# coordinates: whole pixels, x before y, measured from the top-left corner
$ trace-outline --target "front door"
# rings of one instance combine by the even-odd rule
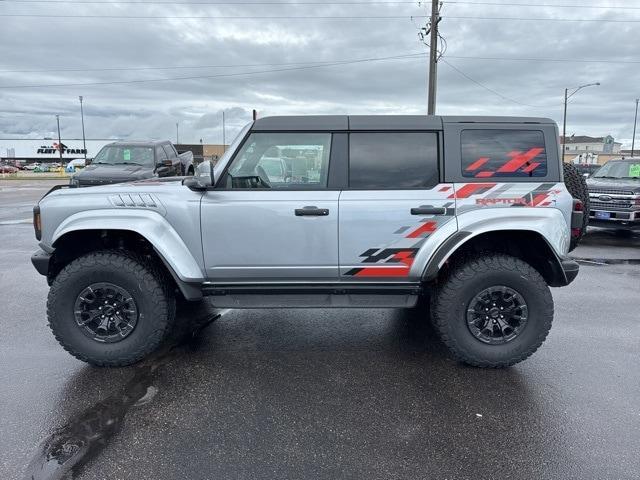
[[[423,272],[412,267],[417,254],[425,255],[424,250],[436,248],[429,245],[428,240],[431,235],[446,224],[455,231],[455,202],[452,185],[439,183],[438,164],[438,133],[426,132],[365,132],[351,133],[349,141],[349,188],[342,192],[340,199],[340,272],[342,281],[397,282],[418,281]]]
[[[201,217],[204,261],[209,280],[215,282],[296,282],[310,280],[333,282],[338,279],[338,191],[327,190],[332,133],[307,133],[255,132],[250,134],[213,190],[207,192],[202,199]]]

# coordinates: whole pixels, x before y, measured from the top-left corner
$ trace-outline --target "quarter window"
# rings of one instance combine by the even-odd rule
[[[349,187],[359,189],[403,189],[432,187],[438,183],[438,153],[437,134],[433,132],[382,132],[380,133],[351,133],[349,143]]]
[[[331,133],[252,133],[234,159],[228,170],[225,183],[226,188],[314,189],[326,189],[330,154]]]
[[[521,177],[545,177],[547,173],[547,158],[543,132],[532,130],[463,130],[461,134],[462,173],[463,177],[480,178]]]

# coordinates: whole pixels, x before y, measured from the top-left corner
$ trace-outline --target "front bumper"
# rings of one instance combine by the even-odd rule
[[[636,214],[636,218],[630,220],[626,220],[617,218],[607,219],[599,219],[594,216],[589,216],[589,226],[614,229],[635,230],[640,230],[640,215]]]
[[[42,275],[47,276],[50,270],[49,269],[52,257],[52,253],[48,253],[41,249],[39,249],[31,255],[31,261],[37,271]]]

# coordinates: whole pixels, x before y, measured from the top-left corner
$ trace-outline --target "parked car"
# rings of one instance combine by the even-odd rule
[[[65,171],[69,173],[73,173],[77,170],[76,169],[85,167],[86,164],[85,159],[81,158],[82,159],[74,159],[68,162],[65,167]]]
[[[557,126],[552,120],[536,118],[400,116],[264,117],[246,126],[214,168],[210,161],[199,164],[195,177],[146,181],[84,189],[57,189],[44,196],[34,210],[35,233],[42,249],[32,255],[32,263],[51,285],[47,303],[48,323],[64,348],[83,361],[102,366],[121,366],[137,362],[159,346],[174,328],[176,295],[195,302],[210,294],[213,305],[224,308],[343,307],[374,308],[415,307],[421,296],[430,295],[432,322],[455,358],[479,367],[507,367],[525,359],[539,349],[552,324],[554,308],[550,288],[570,284],[578,273],[578,264],[568,256],[572,229],[581,226],[583,213],[563,182]],[[287,156],[294,176],[285,180],[279,170],[272,176],[261,161],[275,150]]]
[[[0,173],[5,174],[13,174],[17,172],[18,172],[18,168],[15,167],[10,165],[0,165]]]
[[[103,147],[88,166],[80,172],[73,175],[70,180],[70,185],[74,187],[80,187],[119,183],[152,178],[162,177],[179,176],[184,174],[185,165],[189,168],[189,162],[192,162],[193,156],[190,151],[179,155],[169,141],[153,141],[151,142],[114,142]]]
[[[40,164],[38,163],[32,163],[30,164],[25,164],[24,169],[30,171],[35,171],[36,168],[40,167]]]
[[[589,225],[622,230],[640,230],[640,158],[636,158],[616,159],[610,160],[588,179],[587,183],[590,199]]]
[[[33,170],[34,172],[39,173],[44,173],[49,172],[49,166],[45,164],[39,164],[41,165],[36,165]]]

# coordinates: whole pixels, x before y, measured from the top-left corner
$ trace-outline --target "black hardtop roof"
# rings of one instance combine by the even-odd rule
[[[113,146],[111,145],[120,146],[129,146],[150,147],[154,147],[158,145],[165,144],[171,142],[168,140],[150,140],[142,141],[135,140],[131,141],[120,141],[112,142],[104,146]]]
[[[556,124],[550,118],[526,117],[482,116],[439,116],[417,115],[310,115],[308,116],[275,116],[260,118],[255,121],[252,127],[252,131],[274,131],[285,130],[289,131],[356,130],[441,130],[444,124],[475,123],[498,124]]]

